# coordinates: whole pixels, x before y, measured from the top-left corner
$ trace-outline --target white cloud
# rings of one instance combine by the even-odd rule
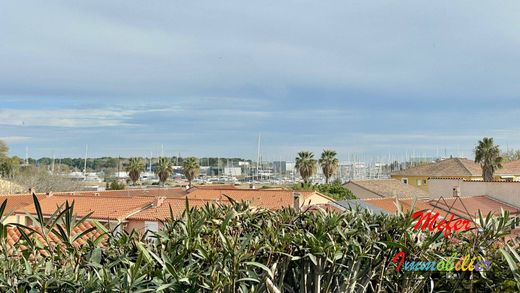
[[[168,111],[170,109],[133,110],[135,109],[44,109],[40,110],[10,109],[2,109],[0,112],[0,125],[15,126],[24,126],[33,127],[37,126],[52,127],[80,128],[93,127],[111,127],[137,125],[130,121],[136,114],[150,112]]]
[[[3,142],[9,143],[22,142],[27,141],[31,139],[31,137],[25,136],[6,136],[4,137],[0,137],[0,141],[5,141]]]

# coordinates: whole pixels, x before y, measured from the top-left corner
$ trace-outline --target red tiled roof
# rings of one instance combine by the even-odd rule
[[[499,169],[494,173],[497,175],[520,175],[520,160],[515,160],[513,161],[512,161],[502,164],[503,168]]]
[[[397,212],[396,198],[376,198],[372,199],[361,199],[370,205],[375,206],[388,212],[393,214]],[[402,212],[408,212],[411,208],[414,200],[411,198],[401,198],[398,200],[402,208]],[[431,209],[431,207],[426,200],[416,200],[415,207],[414,211],[427,210]]]
[[[51,215],[56,211],[57,207],[63,205],[68,201],[70,205],[74,201],[74,213],[79,217],[83,217],[92,212],[91,218],[103,220],[123,220],[131,214],[139,211],[153,203],[155,199],[151,197],[127,197],[91,196],[64,196],[54,195],[40,200],[40,205],[42,209],[42,213],[47,216]],[[17,214],[24,214],[27,212],[31,214],[36,214],[35,206],[32,204],[16,211]]]
[[[424,191],[419,188],[406,184],[405,184],[398,180],[394,179],[378,179],[376,180],[355,180],[347,182],[344,186],[348,188],[349,184],[356,185],[364,189],[377,194],[382,197],[394,197],[398,196],[403,198],[416,196],[419,197],[428,197],[428,193]]]
[[[4,200],[7,200],[6,208],[4,212],[4,215],[15,211],[16,210],[32,204],[33,204],[33,199],[32,195],[28,194],[24,194],[26,195],[21,195],[1,196],[0,199],[0,204],[4,202]],[[41,195],[37,195],[37,199],[41,199],[45,196]]]
[[[88,240],[95,240],[103,234],[93,223],[86,221],[74,227],[70,236],[74,236],[87,230],[91,228],[96,227],[93,231],[91,231],[79,238],[75,240],[74,245],[79,246],[85,245]],[[20,230],[16,227],[8,227],[6,240],[8,249],[11,249],[20,238]],[[50,243],[59,244],[62,242],[58,236],[52,232],[49,232],[47,235]],[[35,237],[33,239],[45,244],[46,242],[43,237],[39,234],[35,233],[31,233],[32,231],[26,229],[26,233],[31,237]],[[31,226],[31,228],[39,232],[41,231],[41,228],[36,226]],[[26,249],[23,245],[20,249]]]
[[[501,209],[508,211],[512,214],[516,214],[520,212],[520,210],[512,206],[493,199],[486,196],[469,196],[471,197],[466,197],[454,198],[455,197],[448,198],[444,198],[444,200],[433,199],[428,202],[431,206],[437,210],[449,211],[454,214],[461,217],[468,217],[468,212],[471,217],[475,218],[479,210],[484,216],[491,212],[492,212],[496,215],[500,213]]]
[[[470,176],[474,177],[478,176],[482,176],[482,170],[481,166],[473,161],[463,158],[450,158],[452,159],[447,159],[437,162],[423,165],[399,171],[394,172],[390,175],[405,176],[414,176],[437,177],[463,177]]]
[[[163,221],[170,218],[170,206],[174,218],[178,218],[182,215],[185,210],[186,204],[186,198],[168,198],[170,199],[165,199],[163,203],[157,207],[148,208],[129,217],[128,220],[154,221],[161,220]],[[227,204],[230,202],[226,199],[210,200],[190,199],[188,204],[190,208],[195,207],[200,207],[213,203]]]
[[[469,197],[460,197],[460,201],[456,198],[445,198],[444,201],[436,199],[426,200],[417,200],[414,211],[427,210],[432,210],[442,212],[449,212],[461,217],[468,218],[468,213],[473,218],[475,218],[479,209],[483,215],[487,215],[490,211],[496,214],[500,213],[501,208],[513,214],[520,213],[520,210],[512,206],[493,199],[486,196],[471,196]],[[375,198],[373,199],[361,199],[369,205],[375,206],[390,213],[397,213],[397,208],[395,204],[397,198]],[[414,199],[408,198],[406,199],[398,199],[404,211],[410,211]]]
[[[207,189],[211,190],[228,189],[237,189],[234,185],[226,184],[213,184],[211,185],[196,185],[190,188],[190,191],[197,189]]]
[[[238,202],[243,201],[248,202],[253,206],[271,209],[280,209],[286,207],[292,207],[294,203],[293,192],[288,190],[274,190],[252,189],[219,190],[197,189],[199,190],[194,190],[187,195],[188,199],[225,199],[227,196]],[[304,199],[315,192],[299,192],[304,198]],[[308,205],[308,202],[304,203]],[[328,199],[326,196],[322,195]]]
[[[143,197],[181,197],[187,194],[186,190],[182,188],[129,188],[131,189],[118,190],[96,191],[85,191],[65,192],[61,192],[53,193],[53,195],[68,196],[90,196],[113,197],[136,197],[134,196]]]

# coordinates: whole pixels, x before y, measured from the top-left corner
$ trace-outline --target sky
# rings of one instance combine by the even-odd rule
[[[334,148],[342,160],[353,158],[402,158],[405,154],[419,156],[453,155],[471,157],[474,146],[483,136],[492,136],[502,148],[520,148],[520,38],[520,1],[170,1],[0,1],[0,139],[7,142],[13,155],[37,157],[83,157],[88,144],[88,156],[182,155],[256,158],[259,133],[262,157],[267,160],[292,159],[299,150],[310,150],[318,154],[324,149]]]

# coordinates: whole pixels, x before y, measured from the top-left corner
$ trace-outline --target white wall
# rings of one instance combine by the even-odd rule
[[[485,195],[495,199],[512,205],[520,208],[520,182],[493,182],[471,181],[466,181],[459,179],[429,179],[429,190],[430,198],[449,197],[453,196],[453,188],[457,187],[460,188],[460,192],[461,196],[472,196]]]

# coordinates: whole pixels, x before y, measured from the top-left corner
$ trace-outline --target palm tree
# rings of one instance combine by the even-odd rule
[[[321,158],[319,159],[319,163],[321,167],[326,180],[326,184],[330,183],[329,182],[330,177],[332,177],[337,171],[339,167],[339,161],[336,157],[337,153],[333,150],[324,150],[321,155]]]
[[[309,183],[309,179],[314,175],[317,169],[316,162],[316,161],[312,152],[304,151],[302,151],[298,153],[298,157],[296,157],[296,162],[295,166],[296,168],[299,172],[304,181],[305,185]]]
[[[160,157],[158,162],[155,168],[155,173],[159,178],[161,184],[163,187],[166,181],[171,175],[173,171],[171,164],[169,159],[165,157]]]
[[[129,163],[126,168],[126,172],[127,171],[129,176],[133,183],[134,186],[138,180],[139,180],[141,172],[145,171],[144,170],[144,163],[142,159],[138,157],[132,157],[134,158],[130,158]]]
[[[198,159],[194,157],[189,157],[184,160],[182,164],[183,166],[184,174],[189,182],[188,186],[191,187],[192,185],[192,180],[199,175],[200,167],[198,161]]]
[[[497,169],[502,168],[501,164],[503,159],[500,155],[500,151],[499,146],[494,144],[493,139],[485,137],[479,142],[474,151],[475,153],[475,162],[480,164],[482,168],[482,174],[484,181],[492,181],[494,173]]]

